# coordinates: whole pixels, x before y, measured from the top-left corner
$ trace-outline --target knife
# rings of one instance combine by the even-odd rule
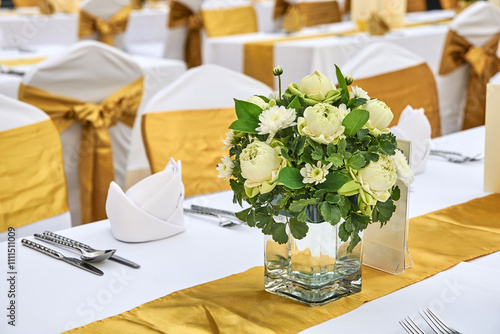
[[[70,264],[79,268],[97,275],[102,277],[103,272],[99,269],[94,266],[79,259],[66,257],[61,253],[46,247],[42,245],[27,239],[22,239],[21,241],[22,245],[35,250],[52,257],[56,259]]]
[[[49,231],[44,231],[43,235],[47,236],[66,242],[73,244],[79,247],[84,248],[90,251],[96,250],[95,249],[83,243],[77,241],[57,234]],[[118,263],[126,265],[136,269],[140,268],[140,265],[134,262],[119,256],[115,254],[108,258],[108,259]]]

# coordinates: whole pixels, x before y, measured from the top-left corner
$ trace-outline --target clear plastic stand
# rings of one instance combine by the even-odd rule
[[[413,267],[413,262],[408,250],[408,230],[409,222],[408,218],[409,188],[399,180],[395,183],[399,186],[401,193],[400,199],[396,202],[396,210],[388,223],[381,229],[379,223],[370,224],[363,234],[363,264],[392,274],[399,274],[404,272],[406,268]],[[411,147],[410,141],[398,140],[398,148],[402,151],[409,162]]]

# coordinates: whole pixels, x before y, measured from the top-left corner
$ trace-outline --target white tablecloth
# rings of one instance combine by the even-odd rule
[[[106,273],[100,278],[22,246],[17,243],[16,260],[17,281],[16,292],[16,328],[8,326],[6,316],[0,323],[0,333],[56,333],[120,313],[175,291],[228,276],[263,264],[263,239],[260,230],[243,226],[222,229],[214,219],[185,215],[186,232],[167,239],[144,243],[122,243],[113,238],[107,220],[60,231],[64,235],[102,249],[117,248],[117,254],[142,264],[141,269],[134,269],[109,261],[96,265]],[[500,270],[500,254],[494,254],[457,267],[369,303],[349,313],[309,329],[309,333],[404,333],[397,321],[408,315],[413,315],[422,307],[431,306],[464,333],[497,333],[500,327],[498,318],[500,282],[497,278]],[[485,195],[482,189],[483,179],[483,165],[481,161],[462,164],[454,164],[432,155],[424,173],[417,175],[411,188],[409,212],[412,217]],[[435,149],[453,150],[472,155],[484,152],[484,126],[435,139]],[[185,207],[193,203],[233,210],[239,209],[231,200],[231,191],[208,195],[186,198]],[[8,288],[6,279],[2,279],[0,285],[1,304],[6,305]],[[0,248],[3,252],[0,262],[0,266],[7,273],[7,244],[1,243]],[[475,315],[481,321],[472,321]]]

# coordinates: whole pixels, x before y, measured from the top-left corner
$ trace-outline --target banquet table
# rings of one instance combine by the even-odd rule
[[[237,71],[244,72],[244,45],[248,43],[263,42],[277,40],[274,44],[273,66],[278,65],[283,68],[282,82],[295,82],[317,70],[332,78],[336,77],[334,63],[341,67],[360,49],[372,43],[381,42],[390,42],[401,46],[422,57],[434,72],[437,72],[441,56],[442,49],[448,30],[448,25],[443,20],[450,19],[454,16],[454,11],[434,11],[410,13],[406,15],[405,23],[411,27],[395,29],[382,36],[372,36],[367,33],[348,33],[356,29],[352,21],[344,21],[339,23],[304,29],[300,32],[291,34],[282,33],[262,33],[212,38],[207,39],[204,48],[204,62],[222,65]],[[249,67],[262,66],[262,59],[256,59],[255,63],[249,62]],[[323,34],[330,34],[330,36],[318,37]],[[275,88],[277,88],[277,78],[275,78]],[[423,24],[427,22],[436,22],[437,23]],[[344,35],[347,31],[348,35]]]
[[[184,215],[185,232],[165,239],[142,243],[123,243],[113,237],[109,222],[105,220],[57,232],[100,249],[117,248],[117,254],[141,264],[141,269],[134,269],[109,261],[96,264],[105,274],[100,278],[22,246],[17,239],[15,256],[16,286],[16,327],[9,326],[5,315],[0,323],[0,333],[58,333],[121,313],[170,293],[229,276],[263,264],[263,238],[260,230],[243,225],[227,228],[220,227],[216,219],[196,216]],[[465,333],[497,333],[500,326],[498,311],[500,307],[500,283],[497,278],[500,271],[500,251],[453,267],[427,279],[367,303],[352,311],[306,330],[307,333],[405,333],[397,322],[410,314],[416,321],[418,310],[429,306],[445,319]],[[440,157],[429,156],[425,172],[416,175],[410,190],[409,216],[414,217],[487,195],[483,190],[483,162],[479,161],[457,164],[449,162]],[[433,149],[458,151],[467,155],[484,154],[484,126],[433,139]],[[195,204],[237,211],[239,207],[233,203],[230,191],[185,198],[184,207]],[[5,242],[0,244],[2,255],[0,265],[8,277],[7,246]],[[0,286],[2,305],[7,305],[8,282],[2,278]],[[412,229],[410,220],[410,253]],[[262,305],[271,309],[273,305]],[[67,256],[72,254],[62,250]],[[473,321],[475,316],[481,321]]]

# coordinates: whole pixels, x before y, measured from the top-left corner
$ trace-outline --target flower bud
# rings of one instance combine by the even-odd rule
[[[349,74],[347,75],[346,75],[344,79],[345,79],[347,85],[351,85],[353,81],[353,76]]]
[[[317,71],[314,72],[314,73],[301,79],[298,85],[298,89],[304,94],[307,94],[310,98],[315,100],[321,102],[325,99],[327,95],[334,87],[329,79],[323,74]]]
[[[280,66],[276,66],[273,70],[273,72],[274,76],[278,76],[282,74],[283,74],[283,70]]]

